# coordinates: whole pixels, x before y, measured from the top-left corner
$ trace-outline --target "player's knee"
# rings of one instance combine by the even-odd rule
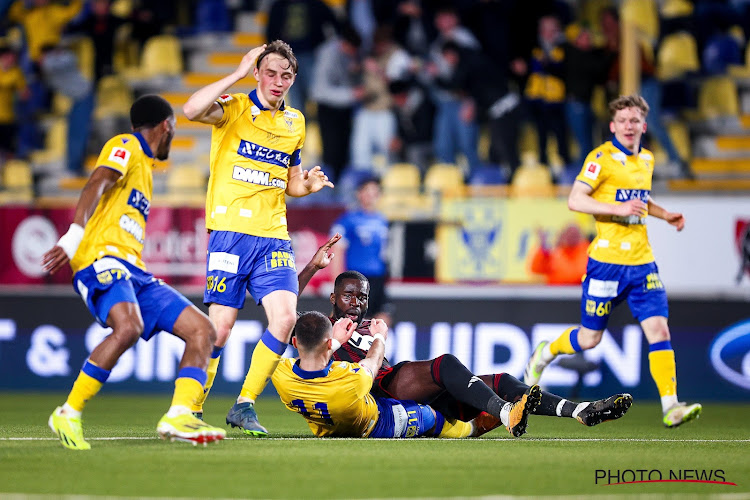
[[[293,312],[286,312],[280,313],[274,316],[273,324],[269,324],[269,328],[272,332],[289,336],[296,323],[296,313],[292,311]]]
[[[142,319],[138,316],[133,317],[129,317],[116,326],[113,330],[113,335],[119,343],[126,347],[130,347],[135,344],[142,334],[144,329],[144,325]]]
[[[195,325],[194,336],[195,340],[201,347],[210,352],[214,345],[216,345],[217,337],[217,331],[213,324],[210,320],[206,319]]]
[[[578,337],[578,341],[580,346],[582,350],[587,350],[597,346],[601,341],[603,332],[599,331],[581,331]]]
[[[655,327],[651,329],[651,332],[649,332],[649,341],[652,343],[667,341],[671,339],[670,331],[666,323],[664,324],[660,324]]]

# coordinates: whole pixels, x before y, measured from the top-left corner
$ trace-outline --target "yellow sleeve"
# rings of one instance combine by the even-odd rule
[[[223,113],[222,117],[218,122],[213,125],[218,128],[219,128],[235,121],[240,116],[246,105],[245,96],[242,94],[223,94],[215,101],[223,108]]]
[[[126,135],[119,135],[109,140],[103,148],[97,160],[96,167],[106,167],[117,171],[125,175],[135,147],[140,147],[137,140],[134,136]]]
[[[62,5],[58,7],[58,14],[64,21],[66,23],[73,19],[81,11],[83,4],[83,0],[73,0],[66,6]]]
[[[586,158],[580,172],[575,179],[588,185],[595,190],[608,177],[608,173],[605,168],[606,162],[603,161],[605,158],[601,151],[597,148],[590,153]]]

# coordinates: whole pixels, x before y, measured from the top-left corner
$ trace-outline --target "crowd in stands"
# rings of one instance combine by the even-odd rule
[[[150,2],[145,0],[18,0],[0,3],[0,163],[12,158],[30,159],[56,132],[44,123],[50,113],[65,116],[67,123],[65,170],[83,175],[86,154],[95,154],[111,130],[91,126],[96,107],[105,104],[95,97],[109,75],[121,73],[137,59],[147,40],[166,32],[185,39],[202,34],[235,31],[235,17],[246,10],[267,12],[266,22],[259,29],[266,40],[283,39],[291,45],[299,62],[299,73],[288,100],[320,127],[321,163],[334,180],[351,171],[373,173],[399,161],[414,164],[424,173],[433,163],[460,164],[467,179],[495,171],[500,182],[509,182],[518,167],[529,162],[550,167],[555,182],[570,183],[587,151],[609,137],[604,103],[620,91],[621,15],[628,0],[327,0],[207,0]],[[696,92],[684,74],[668,75],[657,57],[661,44],[687,33],[702,58],[693,75],[723,75],[731,64],[744,64],[746,42],[750,33],[750,0],[651,0],[642,3],[655,6],[654,19],[641,19],[641,92],[651,105],[646,146],[658,143],[677,176],[691,176],[688,164],[672,142],[664,120],[696,105]],[[90,40],[93,49],[91,69],[82,63],[81,39]],[[532,148],[534,155],[521,154],[519,143]]]

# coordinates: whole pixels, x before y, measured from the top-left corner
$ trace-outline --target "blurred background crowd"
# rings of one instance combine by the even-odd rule
[[[739,164],[750,152],[750,53],[750,0],[201,0],[148,2],[144,0],[18,0],[0,2],[0,160],[3,170],[2,202],[22,202],[77,195],[103,143],[114,134],[129,130],[127,114],[131,101],[143,93],[160,92],[178,109],[194,90],[233,70],[246,50],[267,40],[283,39],[293,47],[301,69],[287,101],[306,113],[308,128],[303,165],[321,164],[338,185],[336,192],[310,198],[305,203],[347,203],[363,176],[376,175],[383,180],[385,210],[402,214],[424,209],[408,189],[495,195],[531,193],[553,196],[572,181],[588,151],[609,138],[606,101],[622,92],[641,92],[651,105],[645,146],[656,152],[655,177],[668,189],[747,189]],[[179,116],[177,138],[169,168],[157,175],[156,190],[164,199],[198,204],[208,171],[209,128],[191,124]],[[247,81],[234,91],[250,91],[255,82]],[[635,47],[635,56],[626,56],[625,43]]]

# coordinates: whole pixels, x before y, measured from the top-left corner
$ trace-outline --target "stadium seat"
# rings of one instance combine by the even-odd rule
[[[402,191],[415,192],[419,192],[421,176],[418,166],[408,163],[395,163],[387,168],[381,180],[381,185],[384,193]]]
[[[2,190],[0,190],[0,204],[17,203],[27,203],[33,201],[33,178],[31,166],[25,161],[14,159],[6,162],[2,168]]]
[[[83,76],[90,80],[94,80],[95,66],[95,54],[96,50],[93,41],[87,37],[78,37],[72,41],[70,48],[75,53],[78,60],[78,65]]]
[[[653,44],[658,38],[659,34],[659,18],[656,3],[652,0],[624,0],[621,6],[621,18],[623,22],[628,22],[633,23],[646,38]]]
[[[616,4],[614,0],[584,0],[579,3],[583,4],[580,10],[581,14],[579,19],[582,24],[595,27],[600,25],[600,21],[601,11],[606,8],[614,7]]]
[[[700,65],[695,38],[689,33],[683,31],[666,36],[662,41],[657,54],[657,75],[663,80],[675,79],[681,77],[686,73],[699,71]]]
[[[95,112],[95,118],[100,119],[113,116],[122,116],[129,117],[129,113],[133,100],[133,92],[122,77],[111,75],[102,77],[97,86],[97,104]]]
[[[726,73],[729,65],[742,65],[742,56],[741,49],[737,41],[733,36],[726,34],[720,34],[710,38],[706,43],[702,53],[702,67],[705,73],[709,75],[720,75]]]
[[[704,119],[713,119],[721,117],[734,116],[738,116],[739,112],[739,107],[737,86],[732,78],[724,76],[720,76],[706,80],[700,87],[698,98],[698,107],[699,115]]]
[[[148,39],[144,45],[140,65],[136,68],[127,68],[123,70],[123,75],[129,80],[141,80],[162,77],[173,77],[181,75],[183,70],[183,65],[181,45],[179,39],[171,35],[158,35]]]
[[[670,137],[681,158],[684,160],[689,160],[692,156],[692,148],[689,128],[688,128],[687,124],[682,121],[672,121],[667,124],[667,130]]]
[[[693,4],[687,0],[666,0],[661,4],[660,13],[663,18],[670,19],[690,16],[693,12],[694,8]]]
[[[429,167],[425,174],[424,183],[424,189],[426,194],[432,194],[437,193],[442,196],[458,196],[464,194],[464,174],[460,167],[452,164],[444,163],[436,163]]]
[[[56,163],[63,165],[67,149],[67,132],[68,128],[67,119],[63,118],[58,118],[53,121],[51,126],[47,132],[45,139],[45,146],[43,150],[32,152],[31,157],[32,163],[36,165]]]
[[[542,165],[523,165],[516,170],[511,183],[511,195],[515,197],[550,197],[555,195],[555,187],[552,181],[552,177],[549,169]]]

